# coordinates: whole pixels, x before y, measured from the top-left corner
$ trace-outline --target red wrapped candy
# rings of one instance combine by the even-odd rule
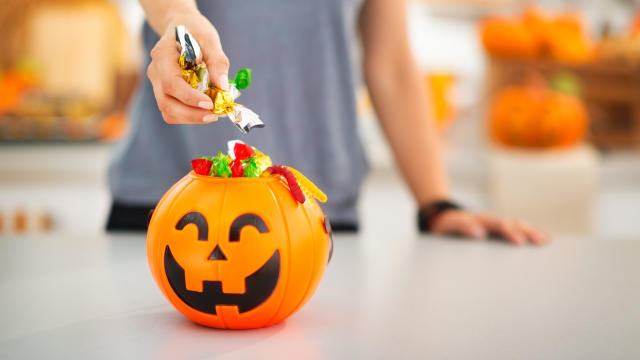
[[[243,177],[244,175],[244,165],[241,160],[241,159],[236,158],[230,163],[230,167],[232,175],[232,177]]]
[[[207,159],[200,158],[198,159],[193,159],[191,162],[192,167],[195,173],[201,175],[209,175],[212,167],[213,163],[212,161]]]
[[[256,155],[254,149],[250,146],[246,144],[240,142],[236,142],[233,149],[236,161],[237,160],[245,160],[255,156]]]

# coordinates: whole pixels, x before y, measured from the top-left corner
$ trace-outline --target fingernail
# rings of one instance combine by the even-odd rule
[[[217,116],[210,114],[203,117],[203,122],[205,123],[209,123],[217,121]]]
[[[225,74],[221,75],[220,74],[219,81],[220,85],[222,89],[223,90],[228,91],[229,89],[229,83],[228,76]]]
[[[213,109],[213,103],[210,101],[202,101],[198,103],[198,106],[203,109],[209,110]]]

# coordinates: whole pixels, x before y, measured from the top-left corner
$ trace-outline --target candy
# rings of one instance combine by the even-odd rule
[[[200,159],[195,159],[191,160],[191,164],[193,169],[196,174],[203,175],[209,175],[212,167],[213,163],[211,160],[204,158],[198,158]]]
[[[214,166],[211,170],[210,176],[227,177],[232,177],[232,172],[230,168],[231,159],[227,156],[218,151],[218,155],[212,160]]]
[[[251,69],[240,69],[236,75],[234,83],[237,89],[242,90],[243,90],[249,87],[251,82]]]
[[[255,127],[264,127],[264,124],[256,113],[245,107],[239,104],[235,103],[235,99],[240,95],[239,89],[245,89],[249,87],[251,80],[251,69],[241,69],[236,75],[235,80],[230,83],[229,92],[225,91],[216,87],[211,84],[207,67],[203,60],[203,55],[199,45],[193,36],[189,33],[184,25],[179,25],[175,27],[175,37],[176,41],[180,47],[180,54],[178,61],[183,79],[194,88],[206,94],[210,97],[214,104],[212,112],[219,116],[226,116],[235,124],[238,129],[244,133],[248,132]]]
[[[313,196],[321,202],[324,203],[327,201],[327,196],[312,182],[301,173],[297,170],[289,166],[286,167],[292,172],[299,184],[301,189],[310,197]]]
[[[284,166],[280,165],[273,165],[264,171],[269,174],[274,174],[282,176],[286,181],[289,187],[291,193],[296,200],[300,203],[304,203],[306,199],[304,194],[301,189],[296,179],[291,170]]]
[[[271,167],[272,163],[270,157],[266,155],[260,151],[256,148],[246,144],[240,140],[232,140],[227,142],[228,155],[232,158],[237,158],[236,151],[236,145],[239,144],[238,151],[242,151],[239,156],[241,160],[250,158],[254,157],[261,174],[266,168]],[[249,153],[247,155],[243,155],[245,151]]]
[[[198,89],[198,82],[199,84],[200,80],[198,77],[196,72],[192,70],[181,70],[182,76],[184,80],[188,83],[194,88]]]
[[[264,127],[264,123],[261,120],[258,114],[240,104],[234,107],[234,112],[227,114],[229,118],[236,126],[239,129],[245,134],[249,132],[252,128],[260,128]]]
[[[231,163],[230,165],[232,177],[243,177],[244,175],[244,165],[241,160],[237,159],[234,159]]]
[[[257,149],[254,148],[254,149],[256,156],[256,162],[261,172],[262,172],[272,165],[272,162],[270,157],[261,152]]]
[[[244,163],[244,177],[259,177],[262,172],[257,163],[256,157],[252,157],[248,159],[243,161]]]
[[[221,116],[234,113],[234,107],[239,104],[235,103],[233,97],[229,93],[214,87],[213,87],[204,92],[213,100],[214,106],[212,112],[217,115]]]
[[[229,156],[219,151],[215,157],[207,156],[192,160],[192,166],[196,174],[220,177],[247,178],[267,177],[276,175],[281,177],[283,186],[286,184],[295,200],[303,204],[309,196],[317,199],[321,202],[327,202],[327,196],[312,182],[301,173],[295,169],[284,165],[272,165],[270,157],[266,155],[257,149],[246,144],[239,140],[232,140],[227,143]]]
[[[241,142],[237,142],[234,144],[233,151],[236,159],[243,160],[245,160],[253,157],[257,155],[252,147]]]
[[[235,140],[231,140],[227,141],[227,154],[233,159],[235,159],[235,154],[234,150],[236,143],[240,143],[244,144],[244,142],[240,140],[236,139]]]

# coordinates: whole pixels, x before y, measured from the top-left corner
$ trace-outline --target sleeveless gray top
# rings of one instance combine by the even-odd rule
[[[317,184],[330,198],[322,208],[335,222],[356,222],[356,200],[367,167],[357,132],[355,88],[359,72],[354,60],[357,41],[357,20],[362,0],[236,0],[232,1],[198,1],[199,10],[215,25],[222,39],[223,48],[231,63],[230,78],[241,68],[247,67],[253,70],[252,84],[237,101],[259,113],[266,126],[261,129],[254,129],[247,135],[241,134],[227,118],[205,125],[169,125],[164,122],[158,110],[151,86],[146,76],[130,110],[131,127],[129,133],[118,145],[109,169],[109,184],[114,201],[130,205],[151,205],[156,203],[169,187],[190,170],[190,160],[203,155],[214,155],[219,150],[226,151],[227,140],[240,139],[270,155],[274,163],[294,166]],[[143,32],[146,59],[143,69],[147,67],[149,60],[148,53],[159,38],[146,23]]]

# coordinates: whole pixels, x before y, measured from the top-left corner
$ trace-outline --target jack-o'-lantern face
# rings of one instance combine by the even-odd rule
[[[240,294],[222,292],[221,281],[197,280],[202,282],[202,291],[192,291],[187,289],[185,271],[178,263],[168,244],[165,248],[164,265],[168,281],[175,294],[187,305],[196,310],[210,314],[216,314],[216,307],[220,305],[237,306],[239,313],[244,313],[255,308],[271,296],[278,282],[280,273],[280,252],[276,249],[264,264],[257,270],[245,278],[245,292]],[[240,233],[245,226],[253,226],[261,233],[269,233],[268,229],[261,217],[255,214],[243,214],[236,218],[231,225],[229,232],[229,242],[240,242]],[[200,212],[189,212],[182,217],[176,225],[176,229],[181,230],[190,223],[197,227],[198,241],[208,241],[208,224],[206,219]],[[217,244],[207,259],[213,261],[228,261],[227,257]]]
[[[296,202],[285,185],[276,178],[236,178],[226,179],[201,176],[190,173],[170,189],[157,206],[150,223],[148,237],[148,252],[149,262],[154,278],[169,301],[187,317],[201,324],[222,328],[252,328],[275,324],[295,312],[311,297],[323,274],[330,252],[330,226],[315,201]]]

